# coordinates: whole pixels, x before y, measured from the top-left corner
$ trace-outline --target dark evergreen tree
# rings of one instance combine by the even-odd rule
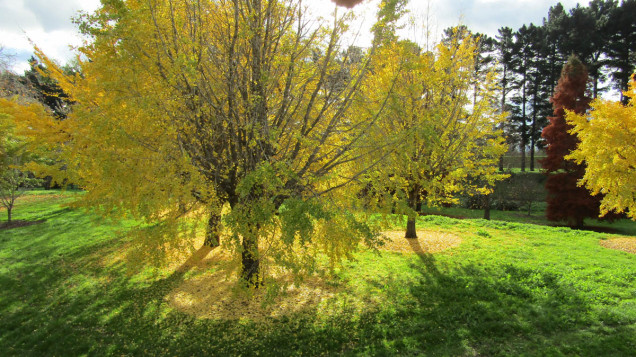
[[[612,69],[612,78],[615,84],[615,88],[621,91],[621,100],[625,105],[630,99],[622,95],[622,92],[627,90],[630,78],[636,67],[636,0],[624,0],[619,7],[614,8],[610,16],[608,29],[610,34],[607,56],[609,57],[609,64]]]
[[[71,102],[67,94],[58,86],[56,81],[47,75],[47,69],[33,57],[29,61],[30,69],[25,72],[22,80],[24,85],[30,88],[36,98],[51,110],[57,118],[64,119],[70,111]],[[71,64],[63,67],[64,71],[68,73],[72,73],[76,70]]]
[[[546,36],[546,53],[550,68],[548,81],[550,89],[555,87],[560,75],[560,71],[563,66],[568,55],[567,50],[564,51],[564,44],[567,40],[568,15],[561,3],[559,3],[549,9],[547,19],[544,19],[543,25]]]
[[[515,79],[517,91],[517,93],[511,100],[518,107],[512,110],[511,120],[515,122],[518,129],[521,140],[518,145],[521,155],[521,171],[526,171],[526,152],[528,148],[530,134],[528,122],[529,102],[529,85],[533,53],[532,35],[537,27],[531,24],[530,26],[523,25],[514,35],[515,39],[513,50],[513,55],[517,58],[516,65],[513,70],[517,75]]]
[[[579,45],[579,50],[575,52],[579,55],[584,63],[587,67],[592,83],[592,96],[595,98],[606,89],[599,85],[606,80],[603,68],[607,66],[607,56],[609,41],[606,39],[611,38],[610,27],[611,15],[614,13],[617,6],[617,1],[613,0],[592,0],[588,7],[581,10],[573,10],[572,15],[574,24],[576,25],[577,33],[576,40]],[[590,24],[594,25],[590,29]]]
[[[548,47],[545,40],[545,28],[531,25],[525,38],[529,43],[529,47],[532,54],[529,61],[528,68],[528,77],[527,86],[529,107],[528,118],[530,125],[528,133],[530,157],[529,164],[530,171],[535,171],[535,155],[537,148],[541,148],[541,132],[544,126],[547,125],[547,114],[545,110],[549,103],[549,99],[551,95],[551,90],[546,91],[546,84],[550,79],[550,68],[547,58],[547,53]]]
[[[500,77],[500,83],[501,99],[500,103],[501,111],[510,113],[508,119],[504,124],[502,129],[507,143],[509,147],[514,147],[516,143],[516,129],[514,129],[510,118],[510,114],[512,110],[512,106],[507,101],[509,95],[514,88],[514,74],[513,70],[516,65],[516,58],[513,54],[514,48],[514,38],[512,29],[508,27],[503,27],[498,30],[495,43],[496,57],[498,62]],[[502,156],[499,161],[499,170],[504,171],[504,157]]]
[[[478,48],[477,47],[478,53],[475,59],[475,73],[477,73],[477,79],[483,79],[486,72],[487,73],[492,66],[495,60],[496,42],[493,38],[485,34],[480,34],[478,33],[472,36],[477,40]],[[473,103],[477,102],[477,90],[475,89],[474,94],[474,98]],[[475,88],[478,87],[480,83],[474,83]]]

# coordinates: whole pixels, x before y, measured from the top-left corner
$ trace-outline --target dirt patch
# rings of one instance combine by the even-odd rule
[[[22,220],[14,220],[10,222],[4,222],[0,223],[0,230],[3,230],[15,228],[28,226],[38,224],[45,222],[45,220],[28,221]]]
[[[404,238],[405,231],[401,230],[399,231],[393,231],[383,232],[383,235],[389,240],[379,249],[382,250],[404,253],[428,254],[446,250],[461,245],[462,239],[455,234],[430,230],[421,230],[417,231],[418,239],[408,239]]]
[[[636,238],[631,238],[625,237],[623,238],[617,238],[605,240],[600,240],[600,245],[606,248],[624,251],[629,253],[636,254]]]

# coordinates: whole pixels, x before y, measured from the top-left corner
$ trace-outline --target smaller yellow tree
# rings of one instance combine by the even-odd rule
[[[633,101],[624,106],[619,101],[604,100],[599,98],[594,100],[590,105],[592,109],[588,114],[579,115],[568,111],[566,119],[574,128],[570,131],[577,135],[580,141],[578,148],[565,158],[574,160],[578,163],[585,163],[586,167],[585,173],[578,185],[584,185],[594,194],[600,193],[605,195],[601,202],[601,217],[611,211],[619,213],[626,212],[631,219],[636,220],[636,110]],[[633,78],[628,91],[624,92],[625,97],[636,98],[636,78]]]
[[[408,216],[405,238],[417,238],[415,223],[421,205],[436,205],[455,201],[458,193],[487,194],[496,181],[506,177],[496,171],[496,161],[507,150],[499,127],[504,117],[497,113],[497,101],[494,94],[496,80],[495,73],[489,70],[482,79],[474,69],[477,52],[477,42],[474,38],[455,29],[448,40],[439,44],[433,51],[425,51],[416,44],[408,41],[389,41],[378,50],[374,64],[374,73],[369,84],[369,93],[390,91],[388,102],[375,101],[387,107],[378,123],[376,133],[369,136],[373,143],[382,143],[381,137],[387,135],[397,142],[387,146],[387,158],[372,175],[372,195],[378,196],[378,205]]]
[[[43,106],[35,103],[29,104],[21,104],[15,99],[0,98],[0,205],[5,207],[7,211],[7,220],[10,224],[12,220],[12,214],[15,203],[19,197],[23,195],[26,189],[37,185],[40,181],[30,176],[27,171],[23,168],[23,164],[34,159],[35,154],[27,149],[28,142],[26,138],[16,135],[16,125],[22,124],[25,119],[32,119],[38,117],[44,117],[48,115]]]

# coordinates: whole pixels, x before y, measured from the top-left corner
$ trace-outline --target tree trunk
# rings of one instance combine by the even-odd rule
[[[210,214],[207,225],[204,243],[204,246],[210,247],[214,248],[220,246],[220,225],[221,217],[216,211],[212,211]]]
[[[251,237],[243,237],[242,248],[243,246],[242,257],[242,270],[241,277],[249,287],[257,288],[262,285],[259,262],[258,249],[258,239],[256,235]]]
[[[531,138],[530,155],[530,171],[535,171],[535,145],[536,145],[534,137]],[[534,121],[533,123],[533,128],[534,126]]]
[[[502,114],[505,110],[506,106],[506,100],[507,72],[507,68],[504,64],[503,71],[502,88],[501,109],[500,109]],[[502,172],[504,171],[504,155],[501,155],[499,159],[499,171]],[[501,127],[502,132],[504,132],[504,125],[502,122]],[[506,120],[510,120],[508,117]]]
[[[527,73],[525,68],[523,74],[522,99],[522,118],[521,149],[521,171],[525,173],[526,165],[526,152],[525,152],[527,144],[527,140],[526,105],[527,99],[526,94]],[[524,56],[524,69],[527,63],[527,60]]]
[[[8,223],[11,223],[12,219],[12,206],[8,207],[7,207]]]
[[[520,162],[520,170],[523,172],[527,171],[526,170],[526,153],[525,149],[526,145],[526,140],[524,139],[526,138],[522,139],[522,144]]]
[[[525,92],[525,83],[523,91],[524,89],[522,108],[522,124],[521,147],[520,149],[521,153],[521,162],[520,164],[522,172],[525,172],[526,166],[526,157],[527,135],[526,113]]]
[[[418,198],[418,191],[420,190],[416,187],[409,192],[408,203],[410,208],[416,211],[412,217],[410,212],[407,223],[407,229],[405,234],[405,238],[417,238],[416,227],[416,219],[418,214],[421,207],[420,201]]]
[[[537,105],[536,100],[537,95],[535,92],[534,97],[533,114],[531,126],[531,134],[530,157],[530,171],[535,171],[535,152],[536,140],[535,141],[536,132],[535,134],[536,128],[536,115],[537,117],[536,108]]]
[[[413,238],[417,239],[416,226],[416,219],[414,216],[413,218],[409,217],[407,223],[407,227],[405,237],[410,239]]]
[[[484,198],[484,215],[483,219],[488,220],[490,220],[491,200],[491,196],[489,195],[485,195]]]
[[[576,228],[579,229],[584,227],[584,218],[582,217],[569,217],[568,221],[568,225],[572,228]]]

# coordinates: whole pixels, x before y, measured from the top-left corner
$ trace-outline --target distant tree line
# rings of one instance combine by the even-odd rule
[[[534,170],[534,157],[537,150],[543,148],[545,144],[541,134],[553,109],[550,101],[563,67],[570,55],[575,54],[586,67],[590,78],[588,86],[589,95],[594,98],[612,89],[620,92],[621,103],[626,104],[630,99],[621,93],[627,90],[630,77],[636,66],[636,0],[592,0],[587,7],[578,5],[568,11],[559,3],[551,7],[541,25],[529,24],[515,30],[502,26],[494,38],[481,34],[475,34],[480,40],[480,59],[476,64],[476,71],[485,66],[497,65],[499,71],[500,107],[509,114],[503,129],[510,147],[519,150],[521,154],[521,171]],[[503,157],[500,161],[500,170],[504,169]],[[528,151],[530,159],[525,158]]]

